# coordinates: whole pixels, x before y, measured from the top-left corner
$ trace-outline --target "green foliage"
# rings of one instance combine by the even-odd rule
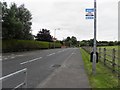
[[[92,63],[90,61],[90,56],[87,52],[82,49],[80,49],[82,55],[82,59],[83,59],[86,71],[89,78],[89,83],[90,81],[91,88],[110,88],[114,90],[115,87],[116,89],[118,85],[118,81],[117,76],[112,73],[111,70],[110,70],[104,66],[100,63],[99,62],[96,66],[96,75],[92,75]]]
[[[52,42],[47,42],[39,41],[25,40],[3,40],[2,45],[2,51],[5,52],[11,52],[24,51],[35,50],[42,49],[46,49],[53,48],[54,43]],[[61,46],[61,44],[60,43],[56,43],[55,47],[56,45],[56,48],[60,48]]]
[[[114,42],[113,41],[109,41],[111,42],[108,42],[108,46],[114,46]]]
[[[77,45],[77,38],[73,36],[71,38],[72,45],[75,46]]]
[[[97,41],[97,46],[113,46],[120,45],[120,41]],[[89,39],[91,40],[84,40],[80,41],[80,46],[93,46],[94,39]]]
[[[68,37],[62,42],[65,42],[65,45],[70,47],[73,46],[78,46],[79,44],[79,42],[78,42],[76,37],[72,36],[71,38],[69,37]]]
[[[29,10],[22,5],[18,7],[17,6],[15,3],[12,3],[9,9],[7,6],[7,4],[8,3],[4,2],[2,4],[2,31],[3,29],[2,34],[3,39],[7,39],[5,40],[12,39],[25,40],[29,40],[33,39],[33,37],[31,33],[30,34],[31,29],[31,25],[32,25],[31,21],[32,17],[30,16],[32,16]]]
[[[52,36],[50,35],[50,31],[46,29],[43,29],[39,31],[36,37],[36,40],[41,41],[46,41],[51,42],[52,40]]]
[[[94,39],[89,39],[91,40],[83,40],[80,42],[80,46],[93,46]],[[97,41],[96,41],[97,43],[99,42]]]

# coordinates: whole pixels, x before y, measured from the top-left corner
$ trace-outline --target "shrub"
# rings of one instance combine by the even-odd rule
[[[46,49],[53,48],[54,47],[54,43],[52,42],[37,41],[31,40],[3,40],[2,43],[2,52],[13,52],[24,51],[35,50],[39,49],[37,50],[42,49]],[[55,47],[58,48],[62,47],[61,46],[61,44],[60,43],[56,43]]]

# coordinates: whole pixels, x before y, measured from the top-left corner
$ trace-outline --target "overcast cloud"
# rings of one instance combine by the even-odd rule
[[[86,20],[85,17],[86,12],[85,11],[86,8],[93,8],[94,0],[3,0],[6,1],[10,4],[12,2],[14,2],[18,4],[18,5],[25,4],[25,8],[26,7],[31,11],[33,19],[32,20],[33,25],[32,26],[32,32],[35,36],[41,28],[43,28],[50,29],[51,35],[54,35],[54,29],[59,28],[61,29],[59,30],[57,30],[56,33],[56,37],[60,40],[67,37],[68,36],[73,36],[77,37],[78,40],[85,40],[93,38],[93,26],[94,20]],[[118,40],[118,1],[120,0],[97,0],[97,40],[109,40],[107,41],[114,40]]]

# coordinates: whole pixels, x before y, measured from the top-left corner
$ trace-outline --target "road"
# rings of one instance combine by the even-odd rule
[[[2,76],[5,76],[12,73],[22,69],[26,68],[28,69],[27,74],[28,74],[27,78],[28,88],[34,88],[43,81],[49,76],[58,68],[62,65],[65,60],[72,54],[74,54],[74,51],[79,50],[78,48],[64,48],[62,49],[55,49],[41,50],[25,52],[20,53],[8,54],[3,54],[2,61],[2,69],[3,71]],[[3,88],[10,88],[14,87],[22,81],[24,80],[23,75],[23,74],[19,75],[18,75],[11,78],[5,81],[3,81]]]

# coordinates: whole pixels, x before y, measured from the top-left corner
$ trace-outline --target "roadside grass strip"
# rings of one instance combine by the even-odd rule
[[[90,56],[86,51],[81,48],[80,49],[82,56],[82,58],[84,62],[84,66],[88,76],[90,85],[92,86],[90,87],[95,89],[96,88],[112,88],[110,90],[112,89],[113,90],[117,88],[118,86],[118,79],[115,74],[113,74],[111,70],[110,70],[100,63],[100,62],[96,64],[96,75],[92,75],[92,63],[90,61]]]

